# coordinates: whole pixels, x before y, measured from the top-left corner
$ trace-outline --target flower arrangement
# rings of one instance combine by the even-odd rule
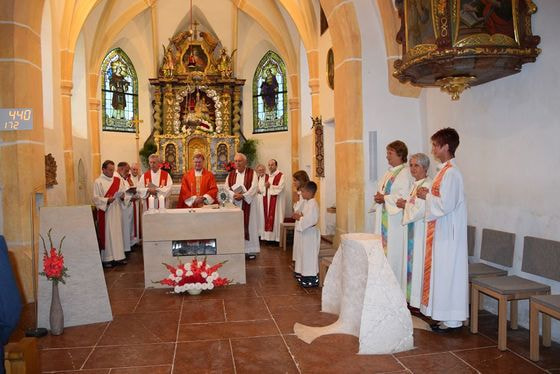
[[[65,236],[63,236],[58,246],[58,250],[53,246],[51,234],[52,228],[50,228],[47,234],[49,241],[50,246],[50,250],[48,252],[47,250],[44,238],[40,236],[42,241],[44,250],[43,257],[43,271],[38,274],[48,277],[46,278],[56,283],[60,282],[65,283],[65,277],[70,277],[67,273],[67,269],[64,265],[64,257],[61,251],[63,243]]]
[[[164,162],[159,164],[160,169],[161,169],[167,172],[168,173],[170,172],[172,168],[170,163],[168,162]]]
[[[235,171],[236,169],[235,163],[233,161],[231,162],[225,163],[224,168],[225,166],[225,169],[228,173],[232,171]]]
[[[181,293],[186,291],[205,290],[212,290],[213,288],[227,285],[231,283],[229,279],[220,277],[217,271],[225,262],[221,262],[212,266],[208,265],[206,256],[202,262],[195,258],[189,263],[185,264],[181,263],[176,267],[163,263],[170,273],[168,277],[157,282],[156,283],[173,287],[175,293]]]

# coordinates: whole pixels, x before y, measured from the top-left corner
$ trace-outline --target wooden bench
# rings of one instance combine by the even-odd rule
[[[551,347],[551,323],[550,316],[560,321],[560,295],[543,295],[539,296],[533,296],[530,300],[530,359],[534,361],[539,361],[539,311],[543,317],[542,326],[543,346],[547,347]]]
[[[284,251],[286,251],[287,245],[287,235],[289,231],[294,232],[295,228],[295,223],[289,222],[284,222],[280,224],[280,241],[279,246],[283,248]]]
[[[320,287],[323,287],[324,282],[326,274],[326,273],[328,269],[332,263],[334,257],[333,256],[330,256],[326,257],[320,258],[319,267],[319,277]]]
[[[5,346],[5,353],[3,358],[6,369],[6,373],[11,374],[31,374],[40,372],[40,368],[39,353],[37,345],[37,339],[26,337],[17,342],[11,343]]]

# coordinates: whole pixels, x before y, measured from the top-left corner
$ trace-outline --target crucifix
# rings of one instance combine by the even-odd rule
[[[132,120],[130,122],[134,125],[135,129],[136,149],[136,161],[139,165],[140,162],[139,153],[139,129],[140,123],[143,123],[143,120],[140,120],[137,115],[136,117]]]

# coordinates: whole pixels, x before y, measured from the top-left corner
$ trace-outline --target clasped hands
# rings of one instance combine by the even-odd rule
[[[301,212],[297,211],[293,213],[292,218],[296,220],[300,220],[303,215]]]
[[[243,199],[243,194],[241,193],[233,193],[235,194],[233,196],[235,200],[239,201]]]

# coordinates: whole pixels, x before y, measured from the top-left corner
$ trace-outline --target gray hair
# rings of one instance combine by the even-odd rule
[[[424,169],[426,172],[429,168],[430,164],[430,160],[428,156],[426,154],[422,153],[417,153],[410,156],[411,161],[413,158],[417,160],[418,164],[420,164]]]
[[[239,152],[235,154],[235,157],[240,156],[243,160],[247,161],[247,158],[245,154]]]
[[[154,154],[149,155],[148,159],[157,159],[159,160],[160,158],[158,154],[156,153],[152,153]]]

